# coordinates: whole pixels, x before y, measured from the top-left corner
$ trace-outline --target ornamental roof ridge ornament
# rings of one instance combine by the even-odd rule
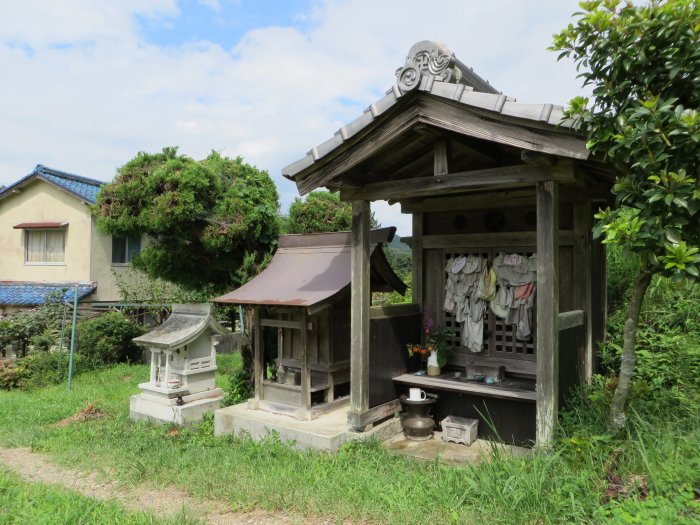
[[[458,60],[445,44],[435,41],[424,40],[413,45],[408,52],[404,66],[396,70],[397,85],[402,95],[417,88],[424,82],[432,82],[436,80],[447,83],[461,84],[471,87],[474,91],[498,94],[500,93],[470,68]]]

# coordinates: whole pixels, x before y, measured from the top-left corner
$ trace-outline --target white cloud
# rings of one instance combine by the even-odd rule
[[[247,33],[232,50],[211,42],[191,42],[178,46],[159,47],[145,40],[135,17],[148,18],[156,25],[170,21],[180,13],[174,0],[134,0],[118,2],[94,2],[87,0],[64,0],[60,2],[13,2],[4,7],[0,22],[0,70],[6,73],[0,93],[0,184],[12,183],[39,163],[106,180],[139,150],[158,150],[165,145],[180,145],[181,151],[198,159],[214,148],[232,156],[239,155],[274,175],[286,206],[296,193],[294,185],[280,176],[281,167],[296,160],[358,114],[392,85],[394,70],[401,65],[410,46],[420,39],[439,39],[497,88],[523,101],[564,103],[579,91],[572,64],[557,64],[554,55],[544,50],[551,40],[551,34],[565,26],[577,2],[551,0],[534,3],[515,0],[488,3],[474,0],[443,1],[434,9],[423,1],[327,0],[298,18],[311,20],[307,31],[294,27],[261,27]],[[374,204],[378,218],[386,225],[401,221],[400,233],[406,234],[406,220],[384,204]],[[213,9],[218,2],[205,2]]]
[[[199,0],[199,2],[198,3],[218,13],[222,11],[222,7],[220,1],[218,0]]]

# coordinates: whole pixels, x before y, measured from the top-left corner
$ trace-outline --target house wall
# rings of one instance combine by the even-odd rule
[[[101,301],[112,302],[121,300],[121,294],[117,284],[117,279],[125,280],[134,275],[134,271],[130,269],[130,265],[124,264],[112,264],[112,237],[108,235],[103,235],[98,232],[96,225],[96,220],[92,217],[91,228],[90,267],[90,280],[98,283],[97,291],[90,299],[97,302]],[[146,245],[146,239],[142,236],[141,243],[142,250]]]
[[[51,282],[85,282],[90,280],[90,243],[92,236],[92,220],[86,205],[75,197],[43,181],[39,180],[21,189],[19,193],[5,198],[0,205],[0,280]],[[25,245],[24,230],[12,228],[15,224],[40,221],[56,221],[67,222],[65,248],[65,262],[61,264],[33,264],[29,265],[25,263]]]
[[[129,265],[111,265],[112,236],[98,234],[96,220],[91,216],[87,205],[76,197],[42,180],[37,180],[0,202],[0,280],[11,281],[50,282],[97,282],[97,291],[87,300],[114,302],[121,300],[115,275],[126,277]],[[25,264],[25,230],[13,229],[14,225],[25,222],[66,222],[65,262],[61,264]],[[145,246],[144,238],[141,247]]]

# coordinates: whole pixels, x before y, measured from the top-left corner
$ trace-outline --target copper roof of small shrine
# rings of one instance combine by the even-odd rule
[[[172,313],[164,323],[147,333],[132,340],[141,346],[168,349],[176,349],[192,342],[208,328],[214,332],[222,335],[228,333],[213,317],[211,304],[173,304]]]
[[[312,307],[319,308],[332,303],[348,293],[351,280],[351,232],[338,232],[321,234],[285,235],[279,237],[277,250],[272,260],[265,270],[245,285],[213,300],[218,303],[248,304],[255,305]],[[370,263],[371,287],[373,291],[398,291],[405,294],[406,286],[393,271],[384,254],[380,244],[392,241],[395,231],[393,227],[370,231]]]

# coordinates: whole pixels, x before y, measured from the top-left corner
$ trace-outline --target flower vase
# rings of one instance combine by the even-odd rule
[[[436,351],[432,351],[428,359],[427,364],[427,376],[438,376],[442,373],[440,367],[438,364],[438,357]]]

